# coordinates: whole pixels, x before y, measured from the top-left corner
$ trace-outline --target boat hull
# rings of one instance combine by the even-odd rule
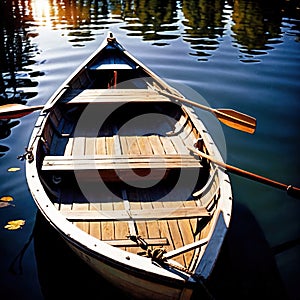
[[[81,249],[78,245],[73,245],[70,241],[66,241],[73,251],[87,264],[95,271],[126,295],[134,299],[149,299],[166,300],[185,299],[189,299],[195,289],[195,285],[183,282],[169,281],[164,282],[163,279],[156,275],[151,277],[146,272],[136,272],[138,271],[127,267],[117,265],[112,261],[102,260],[96,253],[91,253],[85,249]]]
[[[206,292],[205,283],[213,269],[229,226],[232,206],[232,193],[229,177],[224,171],[208,161],[190,153],[189,147],[204,151],[222,161],[221,156],[207,129],[191,108],[179,104],[170,97],[162,96],[158,90],[167,90],[175,95],[180,94],[126,51],[112,38],[108,37],[107,41],[68,78],[46,104],[39,116],[29,142],[26,165],[27,182],[33,198],[44,217],[63,238],[69,246],[83,261],[104,278],[133,299],[169,300],[190,299],[197,290]],[[116,81],[127,76],[132,76],[131,87],[117,86]],[[106,108],[110,112],[113,105],[118,107],[103,122],[101,117]],[[123,126],[138,118],[143,120],[137,126]],[[143,122],[146,114],[156,117],[150,122]],[[100,181],[107,186],[104,190],[99,189]],[[86,112],[91,112],[95,119],[90,119]],[[98,128],[94,122],[99,122],[104,124]],[[144,85],[132,90],[132,85]],[[150,81],[143,79],[146,75],[150,77]],[[83,118],[83,126],[77,126]],[[161,173],[160,181],[156,182]]]

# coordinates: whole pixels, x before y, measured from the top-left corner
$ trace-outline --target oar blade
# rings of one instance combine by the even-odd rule
[[[26,106],[26,105],[11,103],[13,104],[9,104],[1,105],[0,108],[0,119],[10,119],[19,118],[27,115],[34,111],[38,110],[43,108],[43,106]]]
[[[214,114],[221,122],[230,127],[238,130],[253,134],[256,128],[256,119],[252,117],[234,110],[230,109],[214,109],[209,107],[177,95],[172,94],[166,91],[157,90],[158,92],[164,95],[171,97],[180,101],[199,108],[210,112]]]
[[[256,119],[250,116],[234,110],[230,109],[215,109],[214,112],[217,118],[223,123],[228,126],[238,130],[246,132],[252,134],[255,132],[256,128]]]

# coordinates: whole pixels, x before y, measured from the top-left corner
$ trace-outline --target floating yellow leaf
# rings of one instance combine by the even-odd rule
[[[13,197],[9,196],[2,196],[0,199],[1,201],[10,202],[8,201],[13,201]]]
[[[25,220],[12,220],[14,221],[9,221],[7,225],[6,225],[3,227],[9,230],[16,230],[20,228],[25,224]]]
[[[12,167],[8,169],[8,172],[15,172],[20,170],[20,168],[18,167]]]

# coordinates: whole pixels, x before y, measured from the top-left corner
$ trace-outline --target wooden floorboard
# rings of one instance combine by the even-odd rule
[[[168,251],[172,251],[190,244],[199,239],[199,235],[196,231],[198,219],[207,214],[200,214],[199,208],[199,215],[191,217],[187,215],[184,219],[176,220],[151,219],[135,220],[94,220],[91,222],[84,220],[74,222],[78,227],[89,233],[96,238],[104,240],[113,245],[136,254],[144,250],[127,237],[134,232],[132,223],[134,226],[136,235],[149,242],[149,249],[162,246]],[[181,123],[176,130],[179,131],[180,136],[176,135],[164,136],[153,135],[145,136],[126,136],[118,135],[103,137],[82,137],[70,138],[65,149],[65,155],[69,156],[74,155],[92,156],[95,155],[131,155],[136,157],[141,160],[143,156],[152,156],[159,160],[159,157],[165,157],[173,155],[190,155],[187,145],[191,146],[194,134],[191,129],[186,126],[186,118],[181,118]],[[128,191],[127,199],[119,199],[116,201],[117,196],[107,195],[100,195],[106,199],[101,203],[76,203],[73,198],[73,204],[66,204],[60,205],[60,209],[65,212],[69,210],[73,213],[88,212],[94,213],[98,211],[104,212],[114,211],[118,212],[128,208],[132,211],[139,211],[149,213],[152,209],[154,214],[162,208],[168,208],[172,210],[181,207],[182,211],[186,206],[187,210],[196,211],[196,203],[193,201],[180,201],[174,202],[171,195],[166,195],[163,201],[151,199],[151,195],[146,190],[135,193],[133,189]],[[196,259],[199,249],[187,251],[172,258],[185,267],[189,267],[192,261]],[[109,92],[105,99],[116,97],[117,93],[113,96]],[[83,94],[77,100],[83,99]],[[120,101],[126,101],[124,96]],[[164,192],[160,190],[158,194]],[[94,95],[96,98],[100,95]],[[191,161],[194,158],[190,156]],[[196,167],[200,167],[199,163]]]
[[[121,239],[128,239],[127,237],[129,234],[128,222],[124,221],[120,221],[118,222],[114,222],[115,232],[115,238],[116,240]],[[119,202],[115,202],[114,205],[114,209],[117,210],[122,210],[124,209],[124,205],[121,201]],[[125,249],[127,248],[123,247],[124,250],[127,250]]]
[[[83,203],[73,203],[73,205],[72,210],[75,211],[89,210],[90,203],[81,204]],[[90,227],[89,229],[90,222],[86,222],[88,221],[84,222],[74,222],[74,224],[80,228],[82,230],[88,233],[90,233]]]
[[[95,237],[95,238],[100,239],[102,238],[101,229],[101,222],[90,222],[90,234]],[[100,203],[90,203],[90,210],[93,211],[98,211],[102,208],[101,207]]]

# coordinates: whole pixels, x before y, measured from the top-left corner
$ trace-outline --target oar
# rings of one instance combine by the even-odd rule
[[[0,119],[8,119],[19,118],[29,114],[34,111],[39,110],[44,108],[44,106],[43,105],[37,106],[28,106],[20,104],[6,104],[0,106]]]
[[[249,172],[222,162],[215,159],[209,155],[202,152],[198,150],[196,150],[190,147],[188,147],[191,151],[201,157],[203,157],[209,160],[219,166],[226,169],[231,172],[235,174],[240,175],[246,178],[250,179],[269,185],[286,191],[288,195],[292,196],[292,197],[300,199],[300,188],[289,185],[275,181],[265,177]]]
[[[234,110],[230,109],[214,109],[209,107],[179,96],[166,92],[167,91],[158,90],[158,92],[169,97],[172,97],[180,101],[213,113],[220,121],[228,126],[233,128],[239,130],[252,134],[255,132],[256,126],[256,119],[250,116]]]

